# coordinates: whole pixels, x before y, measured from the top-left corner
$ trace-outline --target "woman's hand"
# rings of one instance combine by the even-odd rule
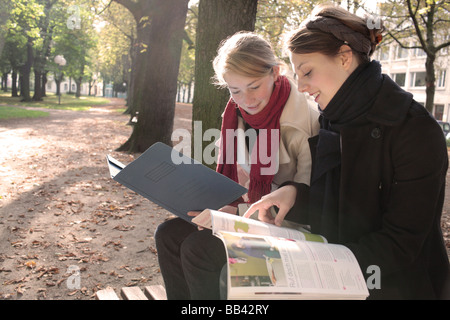
[[[264,196],[258,201],[251,205],[244,215],[244,217],[248,218],[252,215],[258,210],[258,219],[262,221],[280,226],[285,217],[289,211],[293,206],[295,202],[297,194],[297,188],[292,185],[287,185],[280,188],[269,194]],[[279,211],[274,219],[269,209],[273,206],[278,207]]]

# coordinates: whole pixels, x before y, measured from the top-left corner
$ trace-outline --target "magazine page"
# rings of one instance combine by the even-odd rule
[[[257,220],[242,217],[214,210],[206,209],[198,216],[191,221],[203,227],[212,229],[214,234],[220,231],[226,231],[262,235],[272,236],[306,241],[327,242],[327,240],[322,236],[309,233],[307,230],[302,231],[280,227]]]
[[[339,245],[302,241],[272,237],[251,235],[244,235],[240,233],[221,232],[217,233],[225,244],[228,258],[228,299],[364,299],[369,295],[364,278],[356,259],[351,251],[346,247]]]
[[[303,232],[305,231],[310,232],[310,226],[308,225],[301,224],[285,219],[282,222],[281,227],[282,227],[299,230]],[[238,206],[238,214],[239,216],[243,216],[250,207],[252,205],[248,203],[240,203]],[[277,210],[273,205],[269,210],[269,211],[274,218],[277,214]],[[258,220],[258,210],[256,210],[249,218],[253,219]]]

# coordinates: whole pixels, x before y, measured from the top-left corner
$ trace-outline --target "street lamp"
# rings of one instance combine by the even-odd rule
[[[55,55],[54,61],[59,67],[59,86],[60,86],[62,79],[62,67],[66,65],[66,61],[63,55],[57,55],[56,57]],[[60,104],[61,92],[61,86],[59,89],[58,100],[58,104]]]

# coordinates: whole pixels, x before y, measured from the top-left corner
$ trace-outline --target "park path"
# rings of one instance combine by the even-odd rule
[[[132,130],[127,124],[130,117],[114,110],[125,107],[123,99],[112,99],[110,104],[95,107],[87,111],[77,111],[42,109],[51,114],[46,118],[0,120],[0,299],[93,299],[96,291],[110,286],[116,289],[132,285],[142,286],[162,283],[154,243],[153,235],[157,226],[170,216],[168,212],[120,185],[109,178],[105,158],[109,153],[124,163],[131,162],[136,156],[113,151],[127,140]],[[190,126],[191,105],[179,104],[177,108],[176,128]]]
[[[106,154],[110,154],[124,163],[131,162],[136,156],[113,151],[128,139],[132,129],[127,125],[129,117],[114,110],[125,107],[123,99],[112,99],[110,104],[94,107],[88,111],[44,110],[50,113],[49,118],[0,120],[0,299],[93,299],[97,290],[110,286],[117,290],[124,286],[143,286],[162,283],[153,237],[156,226],[171,216],[168,212],[111,180],[108,175],[105,158]],[[192,110],[191,105],[177,104],[174,129],[190,129]],[[450,254],[450,190],[446,196],[442,224],[448,251]]]

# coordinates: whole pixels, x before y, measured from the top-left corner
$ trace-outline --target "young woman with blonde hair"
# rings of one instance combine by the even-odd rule
[[[317,107],[307,100],[303,93],[298,92],[295,83],[282,74],[283,63],[276,58],[270,44],[260,36],[250,32],[239,32],[223,42],[213,63],[215,72],[215,84],[229,89],[231,97],[222,116],[221,135],[218,158],[217,171],[246,186],[249,191],[245,198],[224,207],[221,211],[236,214],[238,202],[248,202],[253,203],[276,188],[307,188],[310,180],[311,162],[308,139],[317,133],[319,128]],[[226,259],[223,243],[208,230],[201,230],[181,219],[177,218],[168,221],[159,226],[155,236],[161,270],[169,299],[219,299],[219,276]],[[280,211],[285,215],[284,208],[289,206],[281,206]],[[289,215],[288,219],[296,219]]]

